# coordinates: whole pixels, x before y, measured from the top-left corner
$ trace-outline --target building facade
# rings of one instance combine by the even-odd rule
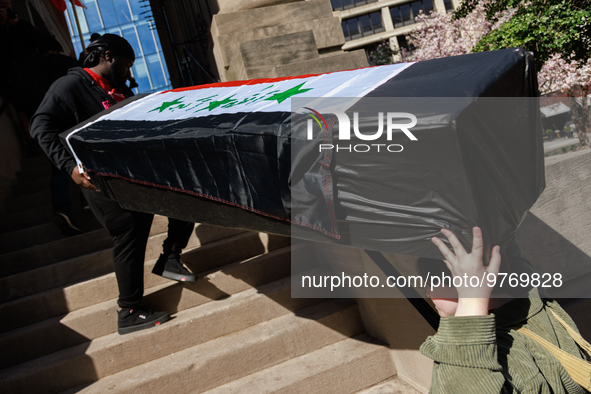
[[[346,51],[358,49],[364,49],[368,55],[383,41],[388,41],[391,49],[400,53],[395,56],[394,61],[407,61],[412,60],[413,48],[407,41],[405,35],[418,27],[415,18],[421,11],[428,14],[432,11],[441,13],[454,11],[459,5],[461,0],[416,0],[412,1],[402,0],[330,0],[334,16],[340,19],[346,43],[341,48]]]
[[[133,46],[136,57],[132,71],[138,85],[137,92],[142,93],[171,89],[172,85],[162,47],[149,2],[145,0],[80,0],[87,8],[76,7],[73,9],[72,5],[68,0],[66,17],[73,45],[77,54],[81,53],[83,49],[80,40],[80,32],[86,47],[89,43],[91,33],[103,34],[108,33],[119,35],[125,38]],[[74,13],[76,11],[80,25],[79,33]]]

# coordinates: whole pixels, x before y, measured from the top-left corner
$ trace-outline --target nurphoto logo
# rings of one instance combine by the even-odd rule
[[[384,133],[384,123],[386,123],[386,140],[391,141],[394,133],[403,132],[409,140],[414,141],[418,140],[414,134],[409,130],[418,124],[416,116],[410,113],[402,112],[387,112],[384,116],[384,112],[377,112],[378,130],[370,134],[362,133],[359,126],[359,112],[353,112],[353,133],[356,138],[363,141],[375,141],[381,139]],[[330,126],[322,115],[317,111],[308,107],[304,108],[312,113],[304,113],[312,118],[307,120],[307,140],[314,140],[314,122],[318,125],[321,132],[331,132],[335,122],[338,121],[339,126],[338,141],[351,141],[352,137],[351,128],[351,121],[349,115],[342,111],[332,110],[333,117],[329,119]],[[319,146],[319,151],[328,150],[355,152],[363,153],[373,151],[377,152],[384,151],[395,153],[402,152],[404,148],[401,144],[371,143],[349,144],[320,143]],[[406,122],[400,124],[401,120]]]

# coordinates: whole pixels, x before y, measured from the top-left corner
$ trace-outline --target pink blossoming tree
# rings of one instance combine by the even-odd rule
[[[429,15],[421,14],[416,18],[421,27],[408,34],[408,41],[416,48],[414,60],[420,61],[450,56],[454,56],[487,49],[496,49],[482,44],[500,31],[507,30],[507,24],[516,14],[520,15],[518,8],[509,8],[497,11],[491,17],[490,6],[495,1],[481,1],[474,4],[469,12],[464,12],[463,18],[454,18],[452,13],[444,14],[433,12]],[[583,61],[572,60],[566,61],[560,53],[553,53],[544,63],[538,60],[538,64],[543,64],[538,74],[539,86],[541,94],[546,94],[559,92],[570,109],[581,145],[589,145],[586,136],[586,132],[591,132],[591,121],[589,117],[589,104],[587,98],[591,92],[591,60]]]

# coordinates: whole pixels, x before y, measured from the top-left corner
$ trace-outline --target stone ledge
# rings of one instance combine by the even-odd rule
[[[341,53],[334,55],[322,57],[315,59],[298,62],[285,65],[281,65],[274,67],[271,73],[271,77],[279,77],[294,76],[306,74],[316,74],[360,68],[369,66],[368,65],[364,50],[357,50],[359,51]]]

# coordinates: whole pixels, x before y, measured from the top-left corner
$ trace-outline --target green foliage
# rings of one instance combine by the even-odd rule
[[[569,62],[574,60],[583,63],[591,57],[591,0],[500,0],[485,3],[486,17],[492,23],[496,22],[500,12],[512,9],[516,11],[513,17],[483,37],[472,51],[476,52],[516,47],[520,47],[534,52],[537,70],[554,54],[561,54],[563,59]],[[475,6],[480,0],[465,0],[462,4],[454,13],[454,19],[464,18]]]
[[[548,129],[544,132],[547,134],[551,134],[554,133],[554,130],[552,129]]]

